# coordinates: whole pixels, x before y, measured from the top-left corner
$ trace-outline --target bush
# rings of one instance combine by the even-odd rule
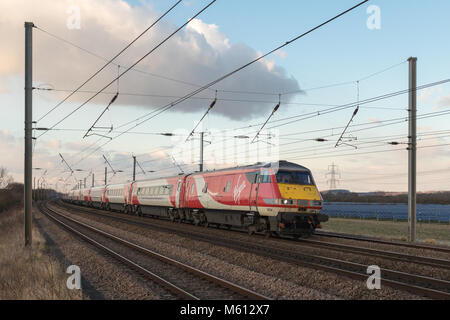
[[[21,205],[23,202],[23,188],[24,188],[23,184],[17,183],[11,183],[4,189],[0,189],[0,212],[1,212],[16,205]]]

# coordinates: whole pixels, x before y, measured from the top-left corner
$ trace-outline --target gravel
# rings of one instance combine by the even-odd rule
[[[83,299],[117,299],[124,300],[137,299],[141,300],[154,299],[167,299],[167,292],[159,286],[145,280],[123,265],[119,263],[114,259],[99,253],[97,249],[81,240],[64,229],[58,226],[37,210],[34,212],[34,220],[37,226],[47,239],[50,245],[49,249],[53,251],[64,268],[74,264],[80,267],[82,278]]]
[[[232,249],[226,248],[164,232],[155,231],[147,228],[87,214],[75,214],[77,218],[139,244],[165,254],[215,275],[222,277],[258,292],[277,299],[419,299],[420,297],[384,286],[379,290],[368,290],[364,282],[350,279],[330,273],[294,265]],[[228,237],[244,238],[251,241],[268,241],[258,237],[249,237],[240,233],[210,229],[202,229],[192,226],[180,224],[179,228],[193,228],[218,235],[223,233]],[[311,248],[302,249],[300,250],[311,250]],[[164,220],[157,223],[166,223]],[[296,246],[298,251],[298,244],[292,244]]]

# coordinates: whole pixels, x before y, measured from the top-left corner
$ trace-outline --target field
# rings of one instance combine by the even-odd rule
[[[57,260],[51,253],[41,234],[34,227],[33,232],[33,246],[30,248],[24,248],[24,236],[23,211],[22,207],[14,207],[0,213],[0,296],[0,300],[13,299],[81,299],[80,290],[69,290],[66,286],[66,280],[69,275],[65,274]]]
[[[362,219],[336,218],[330,217],[329,221],[322,224],[324,231],[336,232],[385,238],[390,239],[407,240],[408,230],[408,222],[392,221],[382,221]],[[416,234],[417,240],[429,243],[443,244],[450,245],[450,224],[426,223],[417,223],[416,228]]]

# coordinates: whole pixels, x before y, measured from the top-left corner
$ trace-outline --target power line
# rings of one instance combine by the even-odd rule
[[[52,128],[59,124],[81,108],[93,99],[112,84],[125,74],[144,59],[151,54],[166,42],[174,35],[178,32],[199,15],[215,2],[218,0],[213,0],[206,6],[187,21],[168,36],[152,49],[134,63],[123,72],[105,86],[95,94],[86,101],[79,106],[51,127]],[[38,138],[43,135],[46,131],[41,134]]]
[[[134,122],[147,117],[152,114],[154,115],[136,124],[133,128],[138,126],[147,121],[168,110],[172,108],[176,105],[190,98],[221,81],[229,77],[253,64],[259,61],[269,55],[287,46],[301,38],[316,30],[338,18],[355,9],[370,0],[365,0],[350,8],[344,11],[330,19],[307,31],[290,40],[270,51],[264,54],[236,69],[207,84],[204,86],[188,94],[181,98],[170,103],[125,124],[126,125],[130,124]]]
[[[74,94],[103,70],[114,60],[130,47],[133,44],[147,32],[163,18],[183,0],[179,0],[170,8],[154,22],[139,35],[127,45],[120,51],[111,59],[84,82],[80,86],[67,96],[50,110],[37,120],[37,123],[43,119],[71,97]],[[36,28],[50,35],[50,33],[36,26]]]
[[[150,118],[144,119],[143,121],[139,122],[124,132],[117,135],[110,140],[104,143],[91,153],[95,152],[113,140],[117,138],[125,133],[149,120],[162,113],[170,109],[176,105],[192,97],[217,83],[251,65],[271,54],[276,51],[277,51],[316,30],[351,11],[355,9],[368,1],[369,0],[365,0],[346,10],[311,29],[290,40],[270,51],[265,54],[261,55],[257,58],[238,68],[213,81],[206,85],[194,91],[175,101],[157,109],[147,114],[125,124],[124,126],[132,123],[153,114]],[[75,111],[84,105],[84,104],[75,110]],[[202,11],[206,9],[206,6]],[[102,91],[107,88],[105,87],[101,92]],[[212,4],[211,2],[208,6]]]
[[[397,67],[407,62],[407,60],[404,60],[399,63],[397,63],[384,69],[368,75],[356,80],[337,83],[328,85],[305,89],[295,91],[287,92],[282,93],[282,95],[287,95],[299,93],[309,91],[321,89],[334,87],[352,84],[356,82],[361,82],[375,76],[380,74]]]

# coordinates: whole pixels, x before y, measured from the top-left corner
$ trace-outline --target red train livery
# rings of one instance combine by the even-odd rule
[[[180,220],[198,225],[218,225],[245,228],[250,232],[264,232],[268,235],[273,234],[286,234],[295,236],[308,235],[314,232],[315,228],[320,227],[320,223],[328,220],[327,216],[319,213],[322,208],[322,199],[309,169],[291,162],[280,161],[275,163],[258,163],[254,165],[204,172],[199,172],[171,177],[73,190],[64,197],[69,201],[75,203],[107,210],[118,210],[128,213],[168,218],[174,221]]]

